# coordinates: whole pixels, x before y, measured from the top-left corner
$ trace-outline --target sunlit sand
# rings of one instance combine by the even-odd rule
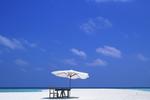
[[[67,99],[68,100],[150,100],[150,92],[137,90],[123,89],[72,89],[71,92],[71,98]],[[46,100],[50,99],[48,97],[48,90],[43,90],[40,92],[7,92],[9,93],[3,92],[5,93],[1,92],[0,95],[0,100]],[[61,99],[57,99],[55,100],[59,100]]]

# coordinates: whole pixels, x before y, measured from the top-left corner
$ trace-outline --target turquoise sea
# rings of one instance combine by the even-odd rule
[[[148,89],[138,89],[138,90],[150,92],[150,91],[149,87]]]
[[[0,89],[0,92],[41,92],[43,90],[41,89]]]
[[[8,89],[0,89],[0,93],[5,92],[40,92],[46,88],[42,89],[41,88],[39,89],[31,89],[33,88],[29,89],[20,89],[22,88],[16,89],[10,89],[6,88]],[[150,92],[150,88],[143,88],[145,89],[141,88],[136,88],[132,89],[132,90],[145,91]],[[102,88],[89,88],[92,89],[100,89]],[[89,89],[87,88],[77,88],[80,89]],[[130,89],[131,90],[131,88],[127,88],[125,89]],[[114,89],[118,89],[118,88],[112,88]],[[104,88],[101,89],[105,89],[106,88]],[[122,88],[119,88],[119,90],[120,89]],[[108,87],[107,89],[109,89]],[[124,88],[123,87],[123,89],[124,89]]]

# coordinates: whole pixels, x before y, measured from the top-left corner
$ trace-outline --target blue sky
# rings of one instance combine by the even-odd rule
[[[90,78],[86,80],[73,80],[73,86],[76,87],[150,87],[150,47],[149,45],[150,41],[149,37],[150,29],[150,22],[149,5],[150,1],[146,0],[145,1],[139,0],[20,0],[1,0],[0,3],[0,87],[14,87],[19,86],[23,87],[28,86],[38,86],[42,87],[53,86],[68,86],[68,80],[66,79],[56,77],[51,74],[52,71],[61,70],[72,69],[89,73]]]

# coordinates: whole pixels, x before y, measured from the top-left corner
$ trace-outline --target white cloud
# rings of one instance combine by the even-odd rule
[[[52,39],[52,43],[53,43],[57,45],[61,45],[63,43],[59,40],[55,40],[57,39],[53,40]]]
[[[9,38],[5,36],[0,35],[0,45],[1,45],[13,50],[20,49],[26,49],[27,47],[34,48],[38,47],[39,46],[35,43],[30,42],[27,40],[23,39],[19,41],[18,39],[13,38]]]
[[[41,67],[37,67],[33,70],[39,71],[43,71],[45,69]]]
[[[20,68],[20,71],[25,72],[27,72],[27,69],[23,68]]]
[[[26,66],[30,64],[26,61],[21,59],[17,59],[14,61],[16,65],[21,66]]]
[[[100,16],[92,19],[90,19],[86,22],[80,25],[80,29],[84,31],[84,32],[88,34],[92,34],[103,29],[106,29],[112,27],[112,23],[106,18]]]
[[[36,43],[32,43],[27,40],[23,40],[25,45],[27,45],[29,47],[33,48],[37,47],[37,44]]]
[[[91,63],[87,63],[88,66],[106,66],[107,64],[107,62],[101,59],[97,59],[92,62]]]
[[[39,48],[40,51],[44,52],[48,51],[47,50],[43,48]]]
[[[10,39],[4,36],[0,35],[0,45],[2,45],[11,49],[23,49],[24,48],[22,44],[19,40],[15,39]]]
[[[134,1],[132,0],[86,0],[89,1],[96,2],[97,3],[101,3],[114,2],[119,2],[124,3]]]
[[[72,48],[71,51],[72,53],[83,58],[86,58],[87,56],[85,52],[77,49],[76,48]]]
[[[34,49],[35,48],[41,51],[41,52],[45,52],[48,51],[44,48],[39,46],[37,43],[33,42],[23,39],[22,38],[22,42],[26,48],[29,48]]]
[[[138,55],[137,53],[137,58],[142,61],[148,61],[150,59],[146,57],[142,54],[140,52]]]
[[[110,56],[116,58],[121,58],[122,56],[122,54],[120,50],[114,47],[108,46],[104,46],[103,48],[101,47],[96,49],[96,52],[99,53],[100,53],[106,56]]]
[[[75,59],[65,59],[63,62],[68,65],[73,66],[77,66],[78,64]]]

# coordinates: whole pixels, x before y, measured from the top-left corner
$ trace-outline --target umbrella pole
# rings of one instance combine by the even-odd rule
[[[71,87],[71,76],[69,79],[69,88],[68,93],[68,97],[70,97],[71,93],[70,91]]]
[[[71,76],[69,79],[69,88],[71,88]]]

